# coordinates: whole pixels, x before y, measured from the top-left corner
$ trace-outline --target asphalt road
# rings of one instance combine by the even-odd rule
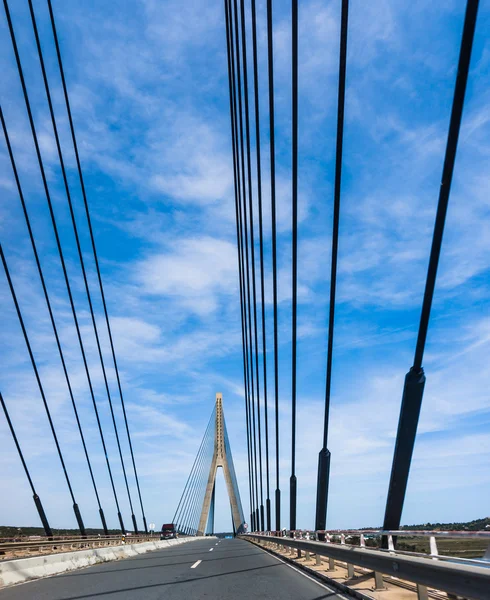
[[[253,598],[272,600],[317,600],[342,598],[333,591],[300,573],[259,548],[243,540],[220,540],[209,538],[119,561],[101,564],[84,569],[16,586],[0,591],[0,600],[196,600],[248,600]]]

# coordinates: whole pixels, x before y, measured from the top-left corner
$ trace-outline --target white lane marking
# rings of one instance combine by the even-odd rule
[[[219,543],[214,544],[217,546],[218,544]]]
[[[214,549],[215,548],[210,548],[209,552],[210,551],[213,551]]]
[[[195,562],[190,568],[193,569],[197,567],[202,561],[203,560],[199,560]]]

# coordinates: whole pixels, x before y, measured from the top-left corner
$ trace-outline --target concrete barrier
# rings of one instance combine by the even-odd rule
[[[118,560],[161,549],[170,546],[177,545],[203,538],[193,537],[187,537],[178,539],[120,545],[103,548],[97,548],[32,557],[7,560],[0,562],[0,589],[5,587],[86,567],[100,563]]]

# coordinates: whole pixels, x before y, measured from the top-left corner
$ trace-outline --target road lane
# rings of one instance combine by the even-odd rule
[[[215,539],[205,539],[115,562],[101,564],[84,569],[13,587],[0,592],[0,600],[200,600],[247,600],[254,598],[277,600],[319,600],[340,598],[334,592],[306,577],[261,549],[243,540],[221,540],[217,545]]]

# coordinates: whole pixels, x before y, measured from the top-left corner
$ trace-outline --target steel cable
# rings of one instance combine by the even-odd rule
[[[248,469],[249,479],[249,491],[250,513],[253,514],[253,489],[251,467],[250,431],[248,425],[248,406],[249,402],[248,389],[248,353],[246,349],[246,318],[244,306],[244,287],[241,230],[240,218],[241,212],[239,169],[237,138],[236,107],[236,98],[234,66],[233,29],[231,19],[231,4],[230,0],[224,0],[227,43],[228,69],[230,104],[231,133],[232,143],[234,178],[237,239],[237,245],[239,276],[241,321],[244,374],[245,409],[246,423]]]
[[[230,471],[230,473],[238,505],[240,515],[243,523],[244,517],[243,509],[239,490],[238,483],[234,466],[233,457],[227,431],[226,422],[225,424],[224,430],[225,432],[225,445],[226,453]]]
[[[297,0],[292,0],[292,418],[291,441],[291,465],[290,488],[290,531],[296,531],[296,514],[297,482],[295,473],[296,453],[296,410],[297,376],[297,255],[298,200],[297,196],[298,186],[298,4]]]
[[[215,419],[214,419],[208,435],[207,441],[200,458],[197,464],[196,469],[192,483],[190,487],[185,519],[184,519],[186,527],[194,529],[194,524],[196,509],[199,503],[199,491],[202,485],[202,481],[205,476],[206,471],[209,471],[209,467],[212,457],[214,449],[215,423]]]
[[[209,439],[210,443],[205,454],[204,453],[199,475],[196,481],[195,492],[193,504],[190,521],[191,525],[196,532],[198,528],[204,501],[204,498],[212,464],[215,446],[214,444],[215,438],[215,428],[211,428]],[[204,535],[207,524],[204,524],[203,533]]]
[[[232,51],[232,73],[234,108],[234,118],[235,122],[234,133],[235,134],[238,189],[239,238],[242,268],[244,307],[245,340],[247,380],[246,411],[247,430],[250,443],[251,489],[252,498],[251,509],[251,518],[252,528],[254,528],[256,511],[255,506],[255,484],[253,454],[253,441],[251,427],[251,412],[250,408],[251,396],[250,369],[251,370],[249,350],[249,341],[248,337],[249,327],[249,305],[247,302],[247,281],[245,277],[245,262],[244,255],[246,248],[244,236],[243,218],[242,211],[242,191],[244,203],[246,198],[244,172],[243,135],[243,129],[241,129],[241,144],[237,143],[239,138],[237,112],[240,116],[240,124],[242,123],[241,118],[241,91],[237,102],[237,82],[235,78],[235,73],[239,79],[240,61],[239,63],[238,29],[236,29],[236,50],[233,43],[233,14],[230,1],[229,9],[230,19],[230,39]],[[237,64],[237,67],[235,71],[235,59]]]
[[[248,68],[246,38],[246,30],[244,0],[241,0],[241,25],[243,65],[243,83],[246,135],[247,166],[250,226],[250,237],[252,280],[253,316],[255,359],[255,368],[257,420],[255,414],[255,403],[252,404],[252,414],[253,418],[254,434],[258,439],[258,461],[259,469],[258,474],[260,494],[260,510],[257,511],[257,518],[260,524],[259,530],[264,531],[263,476],[261,438],[260,411],[259,355],[258,338],[257,313],[256,277],[255,270],[255,250],[253,204],[251,153],[250,117],[249,104],[248,79]]]
[[[208,428],[205,433],[205,442],[200,453],[198,453],[193,475],[189,484],[187,494],[182,507],[180,518],[184,532],[188,526],[191,507],[194,495],[196,482],[199,476],[201,463],[208,450],[208,445],[211,438],[210,431],[212,431],[212,427],[210,427],[212,420],[208,424]]]
[[[447,210],[462,117],[478,10],[479,0],[468,0],[466,7],[449,127],[435,222],[418,334],[413,365],[406,375],[404,386],[386,505],[383,526],[384,530],[399,530],[407,486],[426,380],[422,363],[426,340],[441,248]],[[387,537],[383,536],[382,544],[385,548],[388,544]]]
[[[52,224],[69,299],[85,370],[89,386],[93,406],[96,417],[112,488],[118,515],[121,531],[125,534],[125,529],[120,509],[107,451],[101,425],[89,370],[73,298],[58,230],[57,226],[50,194],[36,130],[22,68],[14,31],[7,0],[4,0],[4,7],[5,11],[20,80],[34,144],[37,158],[42,178]]]
[[[76,221],[61,147],[51,96],[50,90],[44,63],[43,55],[40,43],[35,16],[32,4],[32,0],[28,0],[33,28],[35,36],[36,42],[49,109],[63,180],[77,248],[86,293],[100,361],[101,365],[104,382],[109,403],[113,426],[126,488],[128,496],[132,517],[133,526],[136,533],[138,532],[126,471],[115,418],[104,361],[90,292]]]
[[[273,59],[273,27],[272,0],[267,0],[267,31],[268,53],[268,80],[269,102],[269,123],[271,200],[272,249],[273,293],[274,328],[274,374],[275,396],[275,425],[276,467],[275,512],[275,520],[276,530],[280,531],[281,504],[279,478],[279,423],[278,358],[278,322],[277,299],[277,247],[275,169],[275,130],[274,107],[274,82]]]
[[[128,422],[114,346],[112,332],[109,319],[104,290],[100,269],[88,203],[83,175],[69,99],[59,42],[57,32],[51,0],[47,0],[58,63],[70,129],[75,155],[82,194],[94,258],[97,275],[108,333],[112,356],[114,364],[117,382],[128,440],[137,489],[145,531],[148,532],[146,517],[143,505],[139,481]]]
[[[204,496],[210,472],[211,463],[214,451],[214,442],[202,456],[198,469],[191,501],[190,505],[189,520],[189,525],[194,533],[198,531],[200,516],[203,504],[203,496]],[[209,437],[214,441],[214,431],[213,435]],[[206,523],[204,526],[203,533],[205,533]]]
[[[12,423],[10,417],[9,413],[1,392],[0,393],[0,401],[13,439],[23,466],[26,475],[33,494],[33,498],[46,535],[48,537],[52,537],[52,531],[48,521],[41,501],[36,491],[28,468],[26,463]]]
[[[441,248],[445,222],[454,167],[464,104],[467,80],[469,71],[478,9],[479,0],[468,0],[466,11],[454,94],[441,182],[436,216],[423,301],[413,367],[414,371],[421,371],[427,334]]]
[[[258,202],[259,228],[260,260],[261,315],[262,321],[263,378],[264,396],[265,440],[266,474],[266,530],[271,531],[270,477],[269,460],[268,423],[268,402],[267,379],[267,357],[266,334],[265,295],[264,256],[263,231],[262,181],[261,168],[261,149],[260,126],[259,95],[258,61],[257,42],[256,7],[255,0],[251,0],[252,26],[253,60],[254,70],[254,92],[256,147]]]
[[[253,366],[252,322],[251,310],[250,273],[249,262],[246,196],[245,158],[243,124],[240,49],[240,43],[238,21],[238,9],[237,0],[234,0],[235,44],[235,55],[237,66],[236,72],[239,122],[241,158],[243,213],[240,217],[242,229],[242,238],[245,242],[245,246],[244,251],[245,255],[246,289],[246,304],[248,315],[248,325],[249,363],[249,372],[250,390],[249,397],[251,400],[248,407],[250,432],[252,443],[253,467],[255,498],[254,522],[256,520],[259,503],[258,500],[258,482],[257,467],[255,429],[252,425],[252,412],[250,406],[254,406],[255,400]]]
[[[29,355],[41,396],[51,431],[62,467],[64,475],[73,504],[73,508],[81,535],[85,537],[85,528],[78,505],[76,501],[61,449],[45,394],[29,339],[20,308],[13,284],[1,244],[0,245],[0,254],[10,290]]]
[[[335,176],[331,266],[328,331],[324,419],[323,444],[319,457],[317,487],[316,519],[315,524],[316,530],[324,530],[326,526],[330,464],[330,453],[327,446],[328,442],[328,434],[333,348],[334,325],[336,294],[340,208],[343,143],[346,71],[347,53],[348,14],[349,0],[342,0],[340,38],[339,71],[336,149]]]
[[[108,535],[106,522],[92,468],[75,400],[58,332],[42,269],[29,217],[15,161],[13,154],[7,129],[3,114],[2,108],[0,106],[0,117],[13,172],[27,227],[31,244],[43,290],[44,295],[60,358],[79,432],[85,456],[96,498],[99,509],[99,513],[105,535]]]
[[[188,488],[189,482],[194,471],[197,460],[204,446],[210,425],[212,421],[213,413],[210,418],[197,453],[190,472],[182,493],[181,497],[177,506],[172,522],[176,524],[178,520],[176,515],[179,515],[179,511],[183,500],[186,495],[186,492]]]
[[[256,298],[254,241],[253,230],[253,214],[252,191],[250,135],[248,95],[248,74],[247,63],[244,0],[240,0],[241,16],[241,38],[242,58],[243,90],[245,125],[245,138],[248,191],[250,227],[248,227],[247,206],[245,195],[243,204],[244,212],[244,223],[246,246],[246,257],[248,288],[249,316],[249,332],[251,375],[251,387],[252,391],[251,400],[251,415],[254,455],[255,484],[256,502],[256,528],[260,530],[259,477],[257,458],[257,436],[255,412],[255,396],[259,394],[257,345]],[[255,340],[256,373],[254,386],[254,342]],[[250,262],[249,262],[248,239],[248,228],[250,233]],[[250,267],[251,265],[252,295],[250,298]],[[242,89],[239,84],[240,95]],[[245,172],[243,176],[245,181]],[[260,480],[260,488],[262,483]]]

